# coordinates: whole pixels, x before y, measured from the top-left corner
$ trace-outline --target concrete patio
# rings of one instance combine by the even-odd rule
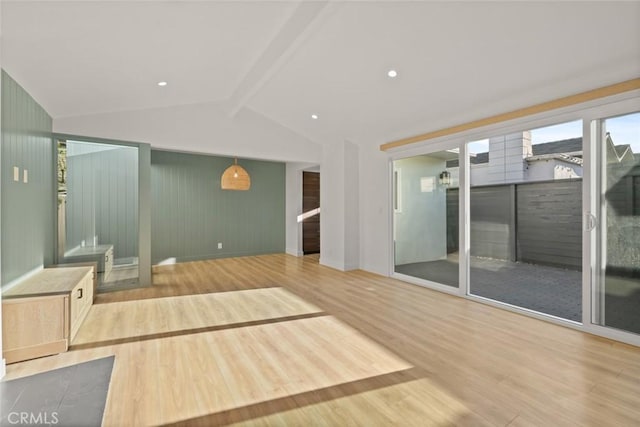
[[[470,278],[471,293],[476,295],[543,313],[578,322],[581,322],[582,296],[582,272],[575,270],[479,257],[471,257]],[[399,273],[455,287],[458,287],[458,254],[451,254],[445,259],[436,261],[397,265],[394,270]]]
[[[471,257],[470,278],[471,294],[581,323],[582,303],[582,272],[555,267],[478,257]],[[640,334],[640,282],[637,278],[619,277],[609,274],[605,280],[606,295],[604,304],[606,326]],[[399,265],[395,267],[395,272],[455,287],[458,287],[458,254],[450,254],[445,260]]]

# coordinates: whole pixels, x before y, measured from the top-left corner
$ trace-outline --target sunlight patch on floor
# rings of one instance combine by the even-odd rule
[[[306,302],[285,289],[277,287],[192,295],[148,299],[93,305],[72,345],[77,345],[160,334],[165,333],[267,320],[322,312],[319,308]]]
[[[108,408],[107,414],[140,414],[139,425],[161,424],[202,417],[210,414],[244,407],[408,369],[413,367],[392,353],[331,316],[311,318],[137,342],[116,346],[120,361],[114,369],[111,394],[116,397],[129,390],[127,399],[115,399],[107,403],[116,406]],[[117,425],[125,419],[105,419],[105,425]],[[137,393],[131,394],[132,383]]]

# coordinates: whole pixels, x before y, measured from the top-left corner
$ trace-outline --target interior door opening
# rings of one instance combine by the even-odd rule
[[[321,249],[320,246],[320,172],[303,171],[303,214],[301,215],[302,225],[303,255],[315,254],[319,254]]]

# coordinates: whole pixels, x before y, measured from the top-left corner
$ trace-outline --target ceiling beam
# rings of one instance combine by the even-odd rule
[[[339,6],[331,0],[309,2],[303,0],[297,5],[286,22],[282,26],[276,35],[244,76],[227,102],[230,117],[234,117],[276,73],[314,31],[318,29],[327,18]]]
[[[390,142],[381,145],[380,150],[385,151],[427,140],[452,135],[469,130],[545,112],[611,96],[640,89],[640,78],[636,78],[630,80],[572,95],[512,111],[454,126],[413,136]]]

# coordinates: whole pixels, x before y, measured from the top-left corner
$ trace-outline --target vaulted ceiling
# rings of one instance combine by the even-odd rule
[[[640,2],[457,2],[221,1],[199,2],[130,1],[20,2],[2,1],[2,66],[56,118],[182,105],[215,103],[224,106],[230,118],[247,108],[315,141],[352,140],[387,140],[471,120],[640,76]],[[392,68],[399,74],[392,80],[386,74]],[[157,87],[158,81],[168,81],[167,87]]]

